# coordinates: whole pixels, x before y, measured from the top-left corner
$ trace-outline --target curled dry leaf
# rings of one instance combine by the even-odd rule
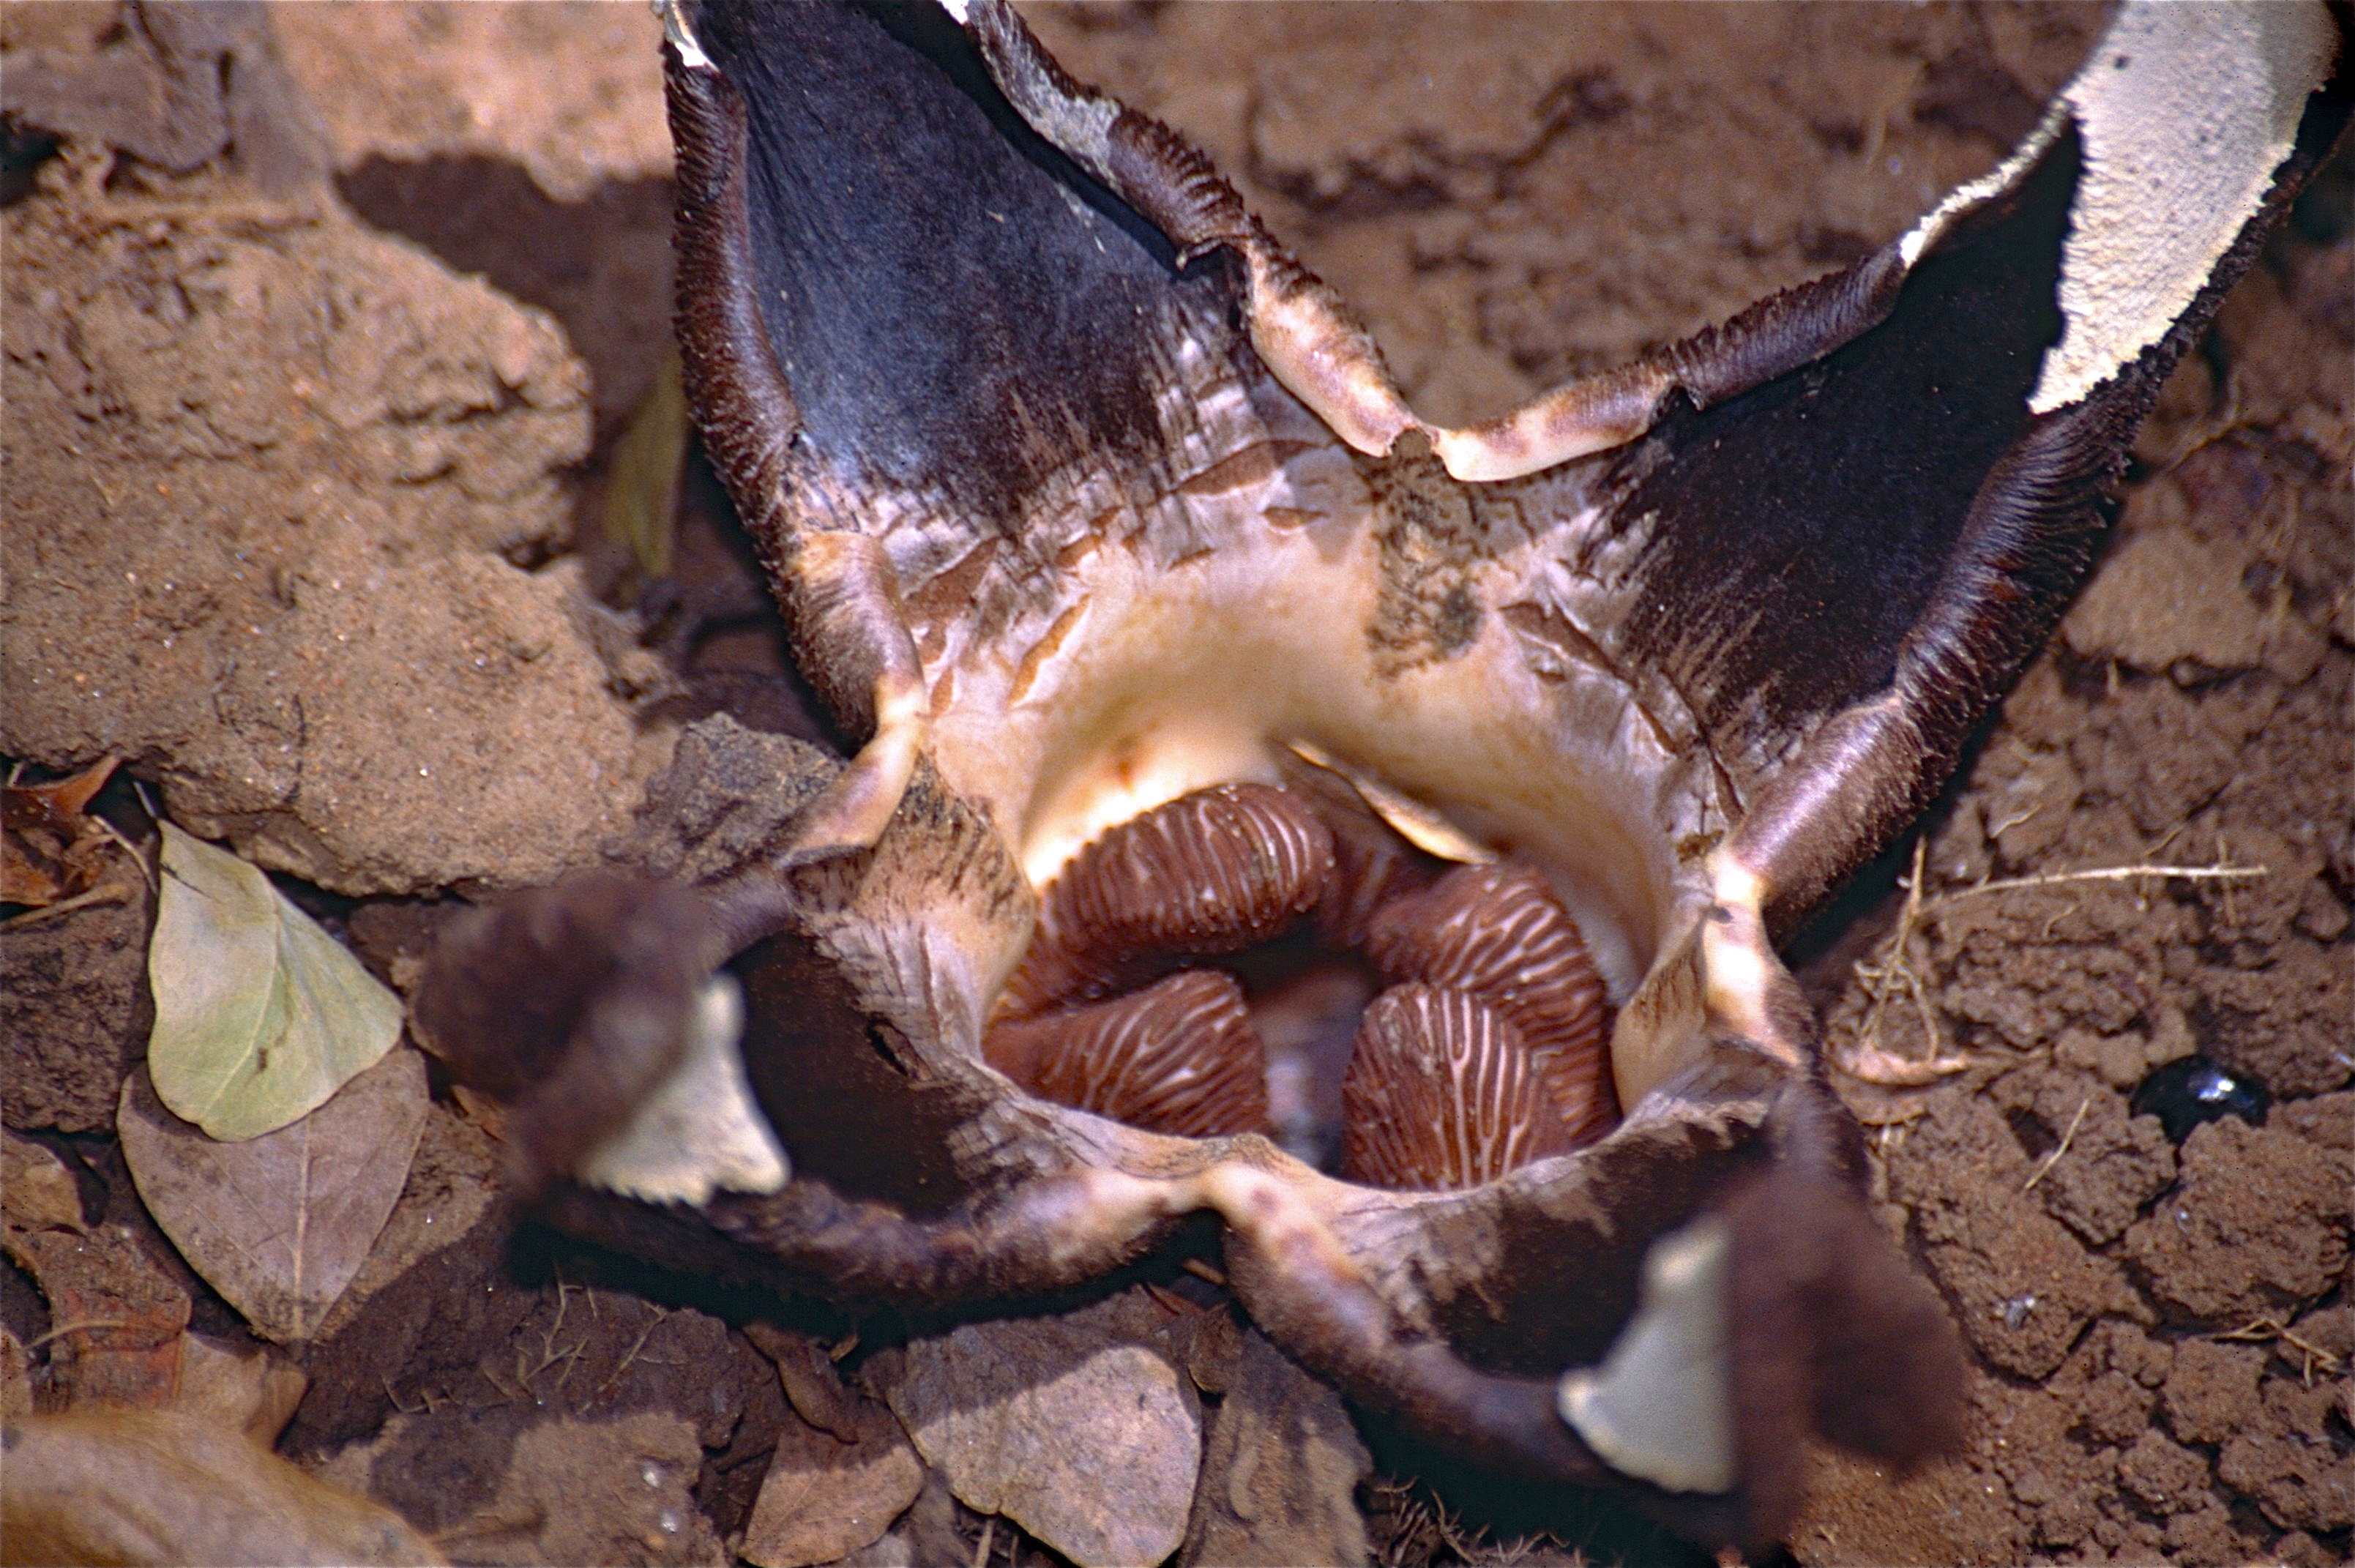
[[[184,1413],[201,1415],[238,1430],[263,1447],[272,1445],[291,1419],[309,1382],[302,1370],[265,1347],[247,1350],[193,1333],[182,1335],[179,1386],[173,1408]]]
[[[147,1061],[158,1097],[175,1113],[220,1140],[249,1139],[284,1126],[320,1105],[343,1084],[383,1058],[401,1031],[401,1003],[325,931],[276,891],[256,867],[164,823],[159,908],[147,965],[157,1013]]]
[[[5,1231],[5,1252],[35,1279],[50,1310],[48,1382],[41,1402],[54,1408],[98,1404],[153,1409],[172,1405],[181,1381],[181,1347],[192,1308],[188,1295],[157,1258],[123,1227],[111,1223],[91,1228],[20,1228],[18,1210]]]
[[[0,1217],[10,1230],[61,1229],[80,1232],[85,1228],[80,1194],[73,1178],[55,1152],[35,1141],[10,1131],[0,1135]]]
[[[319,1477],[397,1507],[464,1562],[504,1563],[719,1563],[728,1559],[692,1492],[704,1454],[694,1423],[672,1412],[646,1410],[600,1419],[552,1414],[521,1402],[467,1411],[444,1403],[442,1416],[396,1414],[372,1441],[346,1448],[318,1467]]]
[[[827,1354],[805,1335],[756,1322],[746,1326],[745,1334],[775,1366],[793,1414],[784,1422],[740,1547],[740,1555],[765,1568],[793,1568],[840,1559],[877,1542],[923,1490],[926,1469],[891,1411],[847,1388]]]
[[[86,807],[117,766],[117,759],[106,758],[74,777],[42,785],[10,784],[0,792],[0,902],[44,906],[89,891],[101,876],[107,846],[117,840],[102,822],[86,814]]]
[[[924,1466],[888,1408],[859,1399],[847,1407],[851,1434],[846,1437],[799,1418],[785,1421],[739,1550],[744,1558],[764,1568],[794,1568],[836,1561],[879,1540],[916,1499],[924,1485]]]
[[[5,1431],[5,1467],[0,1471],[0,1533],[9,1563],[144,1564],[439,1564],[447,1560],[396,1513],[313,1478],[217,1420],[175,1413],[102,1411],[11,1420]]]
[[[767,1323],[754,1322],[744,1325],[744,1336],[775,1366],[786,1399],[802,1421],[848,1444],[861,1436],[860,1400],[846,1386],[829,1356],[807,1337]]]
[[[0,902],[41,906],[54,902],[62,895],[59,881],[21,848],[14,833],[0,833]]]
[[[1191,1563],[1229,1565],[1358,1564],[1371,1560],[1364,1517],[1356,1502],[1356,1487],[1371,1468],[1371,1460],[1338,1393],[1307,1375],[1260,1333],[1246,1331],[1226,1398],[1212,1417],[1201,1479],[1188,1528],[1185,1560]]]
[[[264,1337],[282,1342],[307,1341],[356,1274],[400,1196],[423,1127],[428,1102],[423,1059],[412,1050],[395,1053],[349,1083],[344,1093],[292,1125],[240,1143],[218,1143],[172,1115],[160,1103],[143,1072],[125,1083],[117,1123],[124,1157],[145,1206],[191,1264]]]
[[[1160,1562],[1181,1543],[1200,1462],[1201,1410],[1192,1384],[1156,1348],[1138,1341],[1132,1303],[1117,1298],[1065,1317],[992,1321],[910,1344],[905,1378],[887,1397],[926,1461],[943,1475],[957,1498],[977,1511],[1007,1517],[1082,1568]]]

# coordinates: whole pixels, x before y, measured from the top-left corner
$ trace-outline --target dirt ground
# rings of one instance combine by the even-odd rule
[[[95,4],[0,8],[6,105],[0,753],[42,776],[122,756],[96,809],[140,839],[143,799],[262,865],[398,988],[455,901],[596,862],[691,721],[715,712],[822,741],[717,487],[691,465],[672,570],[655,581],[598,530],[615,443],[656,374],[667,332],[668,154],[652,21],[639,5],[274,7],[159,30]],[[2115,539],[2092,584],[1928,817],[1800,937],[1793,955],[1841,1054],[1871,1049],[1953,1069],[1913,1090],[1840,1082],[1870,1131],[1882,1218],[1944,1295],[1974,1353],[1965,1456],[1902,1484],[1829,1455],[1787,1555],[1799,1563],[2346,1562],[2355,1553],[2349,1192],[2355,1180],[2355,176],[2343,152],[2172,383],[2136,447]],[[1063,62],[1198,139],[1283,237],[1366,313],[1419,409],[1457,421],[1674,338],[1886,242],[1949,187],[1994,165],[2089,48],[2105,14],[2093,6],[1136,5],[1026,5]],[[83,907],[0,924],[0,1021],[12,1179],[52,1157],[71,1179],[73,1247],[13,1227],[0,1285],[9,1407],[63,1408],[123,1370],[69,1329],[74,1302],[141,1296],[179,1334],[306,1378],[277,1451],[400,1510],[458,1562],[711,1562],[744,1550],[766,1475],[805,1476],[848,1562],[1059,1562],[1033,1535],[969,1509],[900,1431],[943,1326],[868,1320],[735,1294],[496,1221],[494,1139],[443,1088],[389,1224],[324,1326],[298,1344],[271,1346],[184,1260],[139,1200],[112,1129],[153,1016],[142,964],[151,901],[135,875]],[[1240,1488],[1252,1429],[1325,1456],[1322,1537],[1389,1563],[1709,1561],[1607,1504],[1550,1509],[1374,1468],[1346,1426],[1312,1443],[1314,1389],[1282,1425],[1212,1424],[1208,1462]],[[1171,1350],[1214,1406],[1254,1351],[1191,1285],[1115,1298],[1119,1337]],[[2184,1128],[2187,1061],[2235,1079],[2240,1113]]]

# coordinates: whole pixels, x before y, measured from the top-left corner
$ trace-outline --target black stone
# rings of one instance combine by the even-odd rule
[[[2158,1116],[2170,1140],[2179,1145],[2195,1126],[2232,1115],[2255,1125],[2264,1125],[2270,1104],[2269,1094],[2258,1081],[2230,1072],[2206,1059],[2195,1056],[2178,1060],[2155,1069],[2135,1089],[2130,1103],[2133,1114]]]

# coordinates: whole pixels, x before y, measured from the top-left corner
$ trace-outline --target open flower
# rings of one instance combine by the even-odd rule
[[[1809,1434],[1905,1466],[1958,1440],[1962,1368],[1951,1325],[1865,1214],[1856,1130],[1820,1081],[1816,1023],[1774,944],[1918,813],[2085,572],[2123,447],[2165,376],[2344,121],[2321,8],[2132,6],[2016,155],[1884,250],[1683,343],[1469,429],[1418,417],[1346,305],[1276,243],[1202,156],[1157,123],[1071,81],[997,0],[937,12],[678,5],[668,12],[686,385],[707,444],[770,568],[805,675],[860,746],[849,759],[715,728],[681,755],[673,801],[749,776],[768,825],[695,887],[591,880],[529,894],[453,930],[418,1004],[421,1028],[463,1074],[515,1101],[525,1178],[579,1174],[654,1206],[568,1184],[548,1199],[558,1220],[659,1255],[865,1301],[1015,1300],[1101,1276],[1215,1211],[1237,1299],[1287,1351],[1363,1403],[1486,1465],[1552,1482],[1616,1481],[1699,1536],[1754,1541],[1790,1520]],[[721,1171],[617,1157],[685,1072]],[[741,1051],[712,973],[744,953]]]

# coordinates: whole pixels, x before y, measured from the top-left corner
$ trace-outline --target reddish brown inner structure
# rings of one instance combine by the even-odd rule
[[[1607,1068],[1609,1002],[1577,927],[1535,867],[1511,862],[1452,867],[1413,847],[1337,779],[1305,767],[1284,785],[1230,784],[1180,796],[1098,837],[1042,891],[1039,929],[983,1042],[986,1059],[1031,1093],[1156,1132],[1197,1137],[1271,1131],[1270,1055],[1253,1010],[1291,1006],[1306,991],[1329,1010],[1382,987],[1357,1019],[1346,1056],[1328,1051],[1313,1097],[1333,1104],[1339,1124],[1327,1142],[1344,1175],[1375,1185],[1423,1189],[1470,1187],[1599,1138],[1617,1118]]]

